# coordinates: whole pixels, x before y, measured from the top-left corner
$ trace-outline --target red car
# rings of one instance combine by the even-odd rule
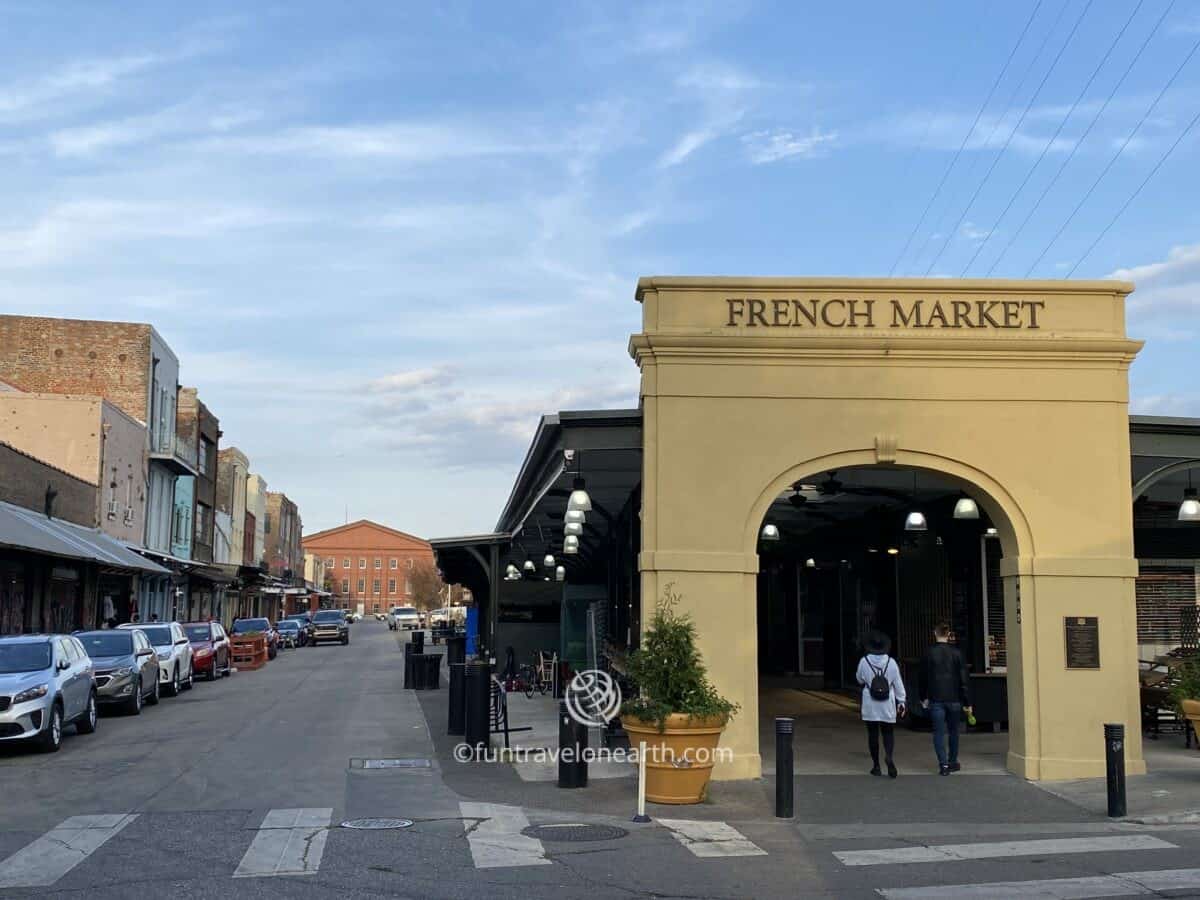
[[[267,642],[268,659],[275,659],[278,649],[279,635],[269,620],[263,616],[253,618],[241,618],[234,621],[231,628],[231,633],[235,635],[248,634],[263,634]]]
[[[215,681],[219,676],[228,676],[231,672],[230,642],[222,626],[216,622],[187,623],[183,627],[190,643],[193,653],[193,671],[206,674],[209,680]]]

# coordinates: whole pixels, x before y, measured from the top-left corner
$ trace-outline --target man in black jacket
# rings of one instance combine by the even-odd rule
[[[971,714],[966,666],[958,648],[949,644],[950,626],[943,621],[934,628],[935,643],[926,651],[920,670],[919,691],[922,707],[928,709],[933,723],[933,742],[939,765],[939,773],[943,777],[962,768],[958,762],[959,720],[964,708]]]

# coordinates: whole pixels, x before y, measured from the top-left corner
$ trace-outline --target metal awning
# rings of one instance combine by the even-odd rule
[[[195,561],[175,556],[169,553],[148,548],[126,542],[122,542],[126,548],[142,556],[152,557],[170,566],[180,568],[190,568],[198,565]]]
[[[0,500],[0,546],[60,557],[88,561],[106,567],[149,574],[171,574],[169,570],[135,552],[120,541],[94,529],[47,517],[43,514]]]

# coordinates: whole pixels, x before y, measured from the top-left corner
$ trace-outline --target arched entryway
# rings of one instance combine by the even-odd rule
[[[644,331],[631,339],[631,351],[641,368],[643,413],[642,594],[648,604],[671,582],[696,622],[702,651],[716,685],[742,708],[723,738],[734,758],[714,772],[717,778],[754,777],[761,771],[757,724],[759,533],[769,508],[795,483],[851,468],[902,467],[930,472],[974,496],[997,528],[1005,602],[1011,770],[1035,780],[1103,775],[1103,722],[1138,722],[1132,531],[1129,512],[1128,366],[1140,346],[1124,334],[1124,297],[1133,287],[1117,282],[1013,282],[804,279],[650,278],[639,282]],[[1130,772],[1143,771],[1140,743],[1132,726],[1126,763]]]

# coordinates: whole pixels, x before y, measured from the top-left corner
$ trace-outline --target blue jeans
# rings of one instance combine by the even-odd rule
[[[931,702],[929,710],[933,726],[933,742],[939,765],[944,766],[958,762],[959,727],[962,705],[958,703]],[[947,735],[949,748],[947,753]]]

